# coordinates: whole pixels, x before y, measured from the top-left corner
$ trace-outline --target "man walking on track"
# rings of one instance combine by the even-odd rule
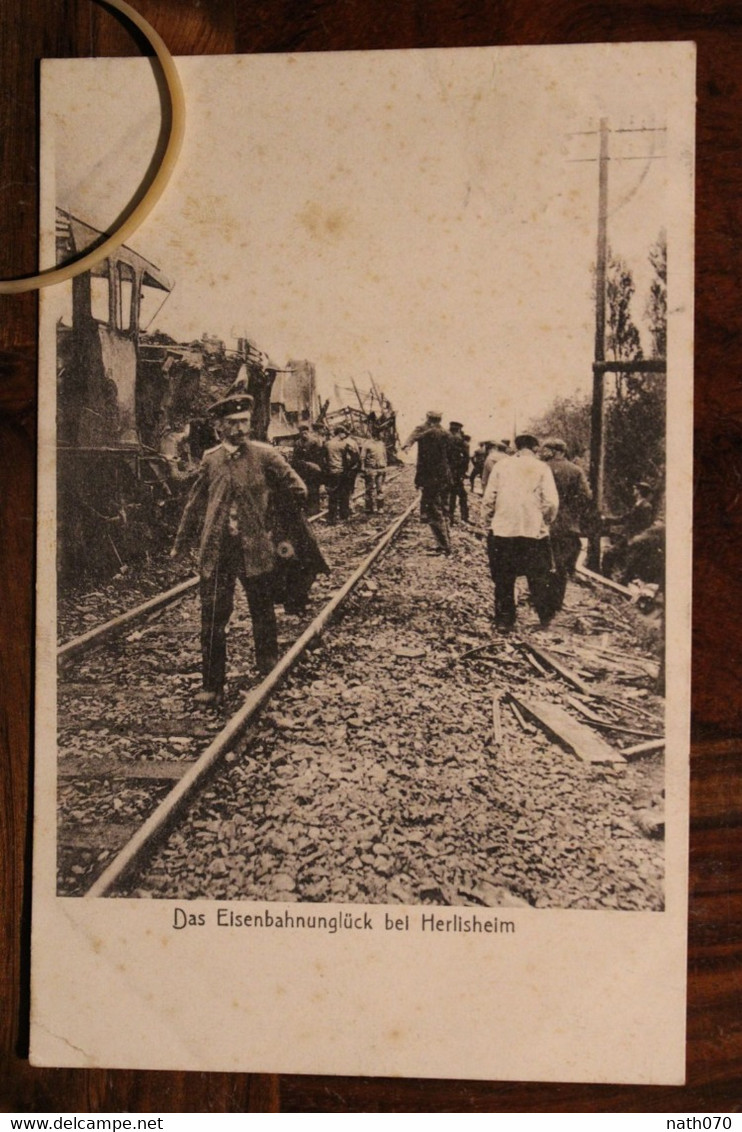
[[[449,518],[452,525],[455,520],[456,503],[458,499],[462,521],[467,522],[469,517],[468,504],[468,498],[465,485],[465,478],[469,469],[470,457],[469,445],[464,436],[462,423],[455,421],[450,421],[449,428],[451,451],[449,457],[452,481],[449,499]]]
[[[171,556],[179,557],[202,520],[199,563],[201,608],[201,633],[203,690],[194,698],[200,704],[215,705],[222,700],[226,665],[226,627],[233,608],[235,584],[239,577],[246,594],[252,621],[256,663],[263,675],[275,665],[278,655],[275,602],[283,603],[287,611],[302,607],[315,575],[328,569],[301,510],[308,492],[303,482],[286,461],[271,445],[250,440],[253,397],[241,394],[216,403],[210,410],[222,437],[222,443],[206,453],[183,514]]]
[[[555,482],[549,467],[535,456],[540,442],[531,435],[523,434],[515,438],[515,455],[496,464],[492,470],[482,502],[482,518],[487,534],[487,545],[490,569],[495,591],[495,625],[500,631],[509,632],[516,622],[515,583],[518,576],[525,575],[528,581],[530,595],[542,627],[547,626],[553,615],[550,577],[552,565],[549,537],[549,525],[557,514],[559,503]]]
[[[316,515],[320,510],[320,488],[325,478],[324,466],[325,458],[322,438],[313,432],[309,425],[303,423],[298,426],[298,437],[295,443],[291,459],[292,466],[307,487],[308,495],[307,514]]]
[[[592,497],[585,473],[576,465],[566,458],[566,442],[560,438],[554,437],[544,441],[542,445],[542,458],[547,462],[555,480],[559,499],[558,513],[550,528],[550,538],[554,563],[552,579],[553,613],[560,611],[564,601],[568,579],[574,572],[581,548],[580,535]]]
[[[387,466],[387,458],[386,447],[374,430],[371,435],[363,439],[360,444],[360,466],[365,488],[365,509],[367,514],[377,513],[382,507],[383,483]]]
[[[436,547],[431,553],[450,555],[451,551],[448,511],[450,491],[452,483],[450,464],[450,435],[441,426],[442,413],[435,411],[427,412],[425,423],[414,430],[403,447],[404,452],[416,442],[418,447],[417,468],[415,484],[421,491],[421,519],[429,524],[436,540]]]
[[[328,524],[335,525],[338,520],[347,520],[351,513],[351,499],[360,464],[360,454],[358,445],[344,425],[339,425],[334,428],[332,437],[327,440],[325,448],[327,466]]]

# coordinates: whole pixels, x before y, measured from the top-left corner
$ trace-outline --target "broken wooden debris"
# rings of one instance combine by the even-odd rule
[[[494,646],[492,641],[489,641],[484,644],[474,647],[459,655],[452,659],[454,663],[463,660],[480,653],[486,651]]]
[[[426,655],[426,649],[418,646],[406,646],[402,645],[394,649],[394,656],[398,658],[413,659],[420,659]]]
[[[567,696],[566,702],[573,707],[588,720],[595,722],[602,722],[603,718],[595,713],[591,708],[575,697]]]
[[[599,717],[595,717],[592,721],[595,726],[604,728],[618,733],[641,737],[647,739],[656,739],[657,737],[655,733],[633,728],[627,727]]]
[[[579,691],[587,695],[591,695],[591,690],[588,684],[575,672],[564,664],[551,653],[529,642],[526,647],[537,659],[550,668]]]
[[[666,742],[663,737],[662,739],[655,739],[647,742],[641,743],[625,748],[621,752],[624,758],[630,761],[665,749]]]
[[[500,704],[502,694],[496,691],[493,698],[492,710],[493,732],[493,742],[495,746],[502,746],[503,737]]]
[[[509,702],[513,714],[521,729],[530,734],[535,734],[536,728],[526,720],[519,707],[511,695]]]
[[[510,699],[511,705],[534,720],[549,734],[584,761],[592,763],[625,763],[623,755],[584,725],[578,722],[562,708],[550,702],[519,699],[512,695]]]
[[[658,738],[654,733],[622,725],[597,714],[590,708],[574,697],[567,697],[567,702],[597,727],[602,727],[620,733],[652,739]]]
[[[535,670],[539,676],[548,676],[549,674],[548,670],[542,666],[528,648],[524,648],[524,653],[527,660]]]
[[[582,576],[593,582],[604,586],[629,598],[634,598],[634,591],[629,588],[618,583],[581,565],[576,566],[576,572]]]
[[[80,779],[103,778],[115,780],[146,780],[179,781],[193,763],[191,759],[175,760],[145,760],[125,759],[106,756],[102,758],[66,756],[58,760],[58,777],[62,779]]]
[[[606,703],[614,705],[624,710],[638,714],[658,723],[662,723],[661,718],[656,712],[652,712],[641,706],[635,703],[615,697],[608,696],[601,693],[591,693],[592,698],[597,698]]]

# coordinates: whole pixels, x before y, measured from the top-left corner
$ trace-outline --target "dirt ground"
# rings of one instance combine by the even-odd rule
[[[265,712],[126,894],[153,897],[301,901],[656,910],[663,908],[664,874],[663,760],[661,752],[622,762],[584,762],[538,727],[518,721],[506,699],[557,703],[588,727],[580,705],[605,721],[599,733],[616,751],[662,733],[663,705],[653,692],[657,663],[656,631],[623,597],[571,581],[565,608],[547,632],[539,632],[523,581],[516,632],[504,639],[492,631],[492,592],[483,545],[472,526],[454,526],[452,558],[430,556],[431,532],[414,517],[352,596],[319,643],[294,669]],[[348,527],[317,529],[333,562],[371,543],[366,517],[356,514]],[[540,672],[526,649],[530,640],[581,675],[591,694],[582,696],[546,667]],[[316,605],[345,580],[342,568],[317,586]],[[390,505],[412,498],[409,472],[404,472]],[[505,697],[498,710],[503,741],[496,742],[493,719],[494,693]]]

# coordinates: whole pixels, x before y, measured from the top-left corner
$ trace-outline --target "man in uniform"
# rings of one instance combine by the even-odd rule
[[[211,406],[211,415],[217,420],[222,442],[205,454],[182,517],[171,556],[179,557],[203,520],[199,556],[203,690],[195,697],[198,704],[215,705],[222,700],[226,663],[226,628],[233,606],[235,585],[238,577],[246,593],[252,621],[256,663],[263,675],[275,665],[278,655],[275,601],[288,602],[283,561],[287,558],[295,569],[291,576],[303,593],[294,590],[294,600],[303,600],[316,573],[327,568],[300,509],[307,496],[306,486],[286,461],[271,445],[250,440],[253,399],[249,394],[230,397]]]
[[[469,467],[470,457],[469,446],[464,437],[462,422],[451,421],[449,425],[450,444],[451,448],[449,459],[452,481],[449,500],[449,518],[452,525],[455,519],[456,503],[458,499],[462,521],[468,522],[468,498],[464,482]]]
[[[481,473],[481,478],[483,493],[486,488],[488,481],[493,469],[496,464],[510,455],[509,446],[507,440],[487,442],[488,450]]]
[[[481,477],[485,462],[489,451],[486,441],[481,441],[475,450],[471,458],[471,468],[469,476],[470,490],[473,494],[476,479]]]
[[[516,454],[494,465],[482,500],[482,519],[487,535],[487,545],[490,569],[495,591],[495,625],[501,632],[509,632],[516,622],[515,583],[518,576],[525,575],[528,581],[530,595],[542,627],[547,626],[553,615],[550,583],[551,559],[549,540],[549,525],[556,516],[559,504],[556,486],[549,467],[536,457],[539,441],[528,433],[515,438]]]
[[[627,550],[636,538],[651,527],[654,518],[650,485],[644,481],[639,481],[633,485],[633,505],[621,518],[607,520],[608,525],[617,525],[619,529],[613,545],[608,549],[603,557],[602,572],[605,576],[612,577],[615,571],[622,577],[627,567]]]
[[[562,610],[568,579],[574,572],[581,547],[580,535],[587,516],[592,497],[585,473],[575,464],[566,458],[566,443],[560,437],[550,437],[542,443],[542,459],[547,462],[554,478],[559,498],[559,507],[557,515],[550,528],[550,536],[554,566],[552,577],[553,614]]]
[[[416,443],[418,448],[415,484],[421,491],[421,519],[429,524],[437,544],[432,552],[447,555],[451,554],[448,508],[451,484],[450,455],[450,435],[441,426],[442,413],[436,411],[429,411],[425,423],[415,428],[403,447],[404,452]]]
[[[364,480],[365,492],[365,510],[368,515],[378,512],[382,508],[383,483],[387,466],[387,454],[385,445],[373,427],[370,436],[363,439],[360,444],[360,469]]]
[[[357,443],[344,425],[337,425],[333,431],[333,436],[325,442],[325,456],[327,468],[328,512],[328,524],[335,525],[339,519],[344,521],[350,517],[351,509],[351,499],[360,464],[360,453]]]
[[[325,477],[324,466],[324,448],[322,439],[313,432],[308,424],[299,424],[298,429],[299,434],[294,446],[291,461],[292,466],[307,487],[308,494],[307,513],[312,516],[320,512],[320,487]]]

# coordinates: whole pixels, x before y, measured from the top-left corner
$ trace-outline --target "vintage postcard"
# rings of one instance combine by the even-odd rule
[[[131,240],[87,273],[41,296],[41,333],[32,1059],[38,1065],[680,1084],[684,1078],[689,714],[695,49],[691,43],[654,43],[179,59],[188,112],[184,150],[167,193]],[[48,60],[42,68],[42,251],[60,263],[95,245],[136,197],[159,157],[162,129],[157,79],[147,59]]]

